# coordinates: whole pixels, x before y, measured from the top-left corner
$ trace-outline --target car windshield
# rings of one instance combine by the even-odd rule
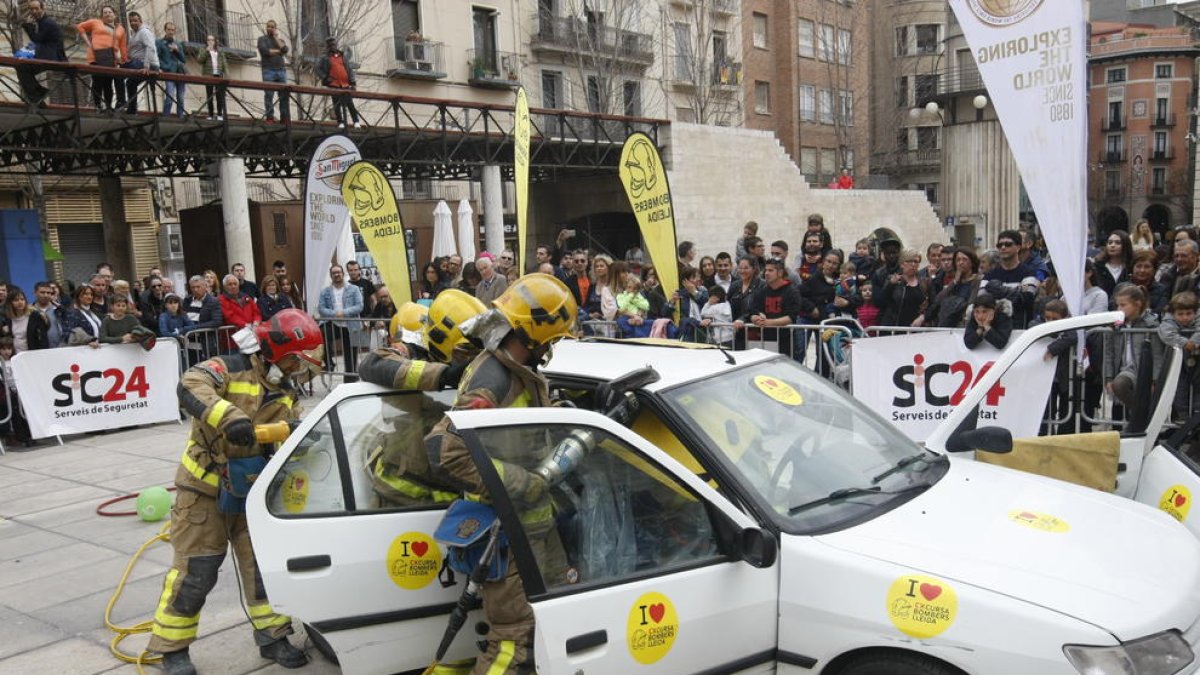
[[[946,473],[946,458],[923,449],[841,389],[792,360],[782,358],[738,369],[663,392],[667,404],[697,433],[710,452],[723,459],[753,489],[788,532],[824,531],[877,515],[902,502],[900,495],[915,495]]]

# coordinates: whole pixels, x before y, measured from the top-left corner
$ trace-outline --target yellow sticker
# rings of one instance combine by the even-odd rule
[[[1065,533],[1071,528],[1066,521],[1052,515],[1021,509],[1010,511],[1007,517],[1013,522],[1040,531],[1052,533]]]
[[[1159,501],[1158,508],[1172,516],[1178,521],[1183,522],[1187,517],[1190,510],[1191,502],[1190,490],[1182,484],[1177,484],[1169,487],[1163,494]]]
[[[789,384],[771,376],[763,375],[754,376],[753,382],[758,389],[772,399],[785,405],[796,406],[803,404],[802,396]]]
[[[407,532],[396,537],[389,547],[387,557],[387,573],[394,583],[405,590],[415,590],[425,587],[436,578],[441,567],[442,557],[437,543],[427,534],[420,532]]]
[[[954,589],[944,581],[923,575],[907,575],[897,579],[891,586],[887,594],[886,608],[892,623],[902,632],[914,638],[925,639],[933,637],[943,632],[953,624],[957,613],[957,598]]]
[[[627,625],[627,643],[631,654],[636,661],[642,664],[652,664],[662,659],[671,649],[676,639],[679,628],[679,620],[672,602],[663,594],[651,592],[639,597],[631,609]]]
[[[310,482],[308,473],[303,470],[297,470],[290,473],[284,483],[282,491],[282,500],[285,511],[289,513],[302,513],[306,506],[309,494]]]

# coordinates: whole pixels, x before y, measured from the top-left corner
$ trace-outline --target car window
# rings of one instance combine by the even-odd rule
[[[585,439],[592,448],[578,467],[546,497],[525,504],[518,495],[512,495],[548,591],[555,591],[570,585],[591,586],[626,577],[653,574],[720,557],[714,525],[704,504],[691,490],[619,438],[598,429],[551,425],[534,427],[480,429],[479,436],[482,445],[504,473],[506,486],[521,483],[513,475],[513,465],[530,472],[565,438]]]
[[[268,509],[274,516],[288,516],[343,513],[351,509],[358,512],[395,508],[429,507],[447,503],[454,495],[412,490],[411,486],[419,484],[412,474],[423,475],[426,464],[423,437],[442,417],[454,395],[453,391],[430,394],[415,392],[360,396],[344,399],[325,415],[305,437],[273,480],[268,492]],[[343,470],[349,475],[348,486],[343,478]],[[353,501],[347,504],[347,488]]]

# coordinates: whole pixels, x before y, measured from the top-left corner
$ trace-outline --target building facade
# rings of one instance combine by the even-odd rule
[[[1157,233],[1165,233],[1169,229],[1192,220],[1191,174],[1194,167],[1195,138],[1189,131],[1193,122],[1191,112],[1195,104],[1196,59],[1200,54],[1192,29],[1183,27],[1157,28],[1145,25],[1093,23],[1089,51],[1089,165],[1088,182],[1089,208],[1100,234],[1116,229],[1131,230],[1138,219],[1146,218]]]

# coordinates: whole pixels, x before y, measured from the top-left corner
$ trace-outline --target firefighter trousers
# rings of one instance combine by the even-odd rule
[[[232,545],[245,608],[255,630],[256,644],[265,645],[292,633],[291,618],[274,613],[268,602],[254,555],[244,514],[228,514],[218,511],[216,498],[186,489],[179,489],[172,509],[170,535],[174,553],[172,567],[167,573],[156,611],[149,651],[163,653],[184,650],[196,639],[200,615],[207,596],[216,584],[218,572],[228,549]]]
[[[527,599],[515,562],[510,560],[505,578],[500,581],[483,583],[481,591],[484,612],[490,628],[486,637],[487,647],[477,660],[472,675],[517,675],[533,672],[533,643],[535,624],[533,611]],[[565,552],[557,531],[553,528],[544,536],[530,539],[530,546],[547,586],[551,587],[562,583],[566,573],[567,563]]]

